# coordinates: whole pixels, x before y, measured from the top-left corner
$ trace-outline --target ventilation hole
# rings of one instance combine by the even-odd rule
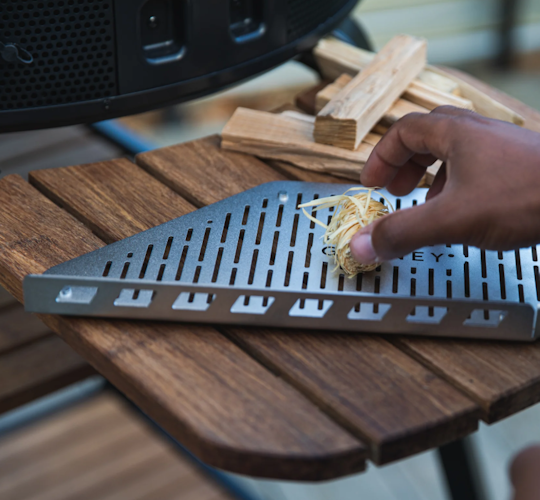
[[[302,193],[298,193],[297,198],[296,205],[296,209],[299,209],[299,205],[303,204],[302,203]]]
[[[465,258],[468,258],[469,256],[469,247],[465,245],[463,247],[463,254]]]
[[[108,261],[104,269],[103,274],[102,276],[105,277],[109,276],[110,270],[111,270],[112,262],[113,261]]]
[[[411,297],[415,297],[416,295],[416,280],[415,278],[411,278],[410,289],[410,295]]]
[[[322,264],[321,279],[320,287],[321,289],[325,289],[326,285],[327,275],[328,268],[328,264],[327,262],[323,262]]]
[[[268,204],[268,199],[264,199],[263,201],[262,208],[265,209],[267,208]]]
[[[297,232],[299,220],[299,214],[295,214],[293,222],[293,226],[291,234],[290,246],[295,248]]]
[[[362,290],[363,282],[363,274],[358,274],[356,278],[356,291],[360,291]]]
[[[429,269],[428,276],[428,291],[429,295],[434,295],[434,271],[433,269]]]
[[[239,236],[234,262],[236,264],[239,262],[241,254],[243,243],[244,238],[245,230],[241,230]]]
[[[248,280],[248,284],[251,285],[253,284],[256,268],[258,257],[259,250],[255,249],[253,253],[252,261],[251,263],[250,272]]]
[[[267,274],[266,286],[267,288],[271,287],[273,275],[273,271],[271,270],[269,270]]]
[[[199,280],[201,272],[202,267],[201,266],[197,266],[194,274],[193,283],[196,284],[200,281]]]
[[[165,273],[166,264],[162,264],[160,267],[157,278],[157,281],[162,281],[163,279],[164,271]]]
[[[506,300],[506,291],[505,274],[505,270],[503,264],[499,264],[499,269],[500,289],[501,300]],[[537,284],[537,289],[538,287],[538,282]]]
[[[523,285],[519,284],[518,287],[519,299],[520,303],[523,303],[525,301],[524,296],[524,289]]]
[[[307,289],[308,281],[309,277],[309,273],[307,272],[305,272],[303,276],[302,289]]]
[[[242,225],[246,225],[248,221],[249,218],[250,206],[246,206],[244,212],[242,221]]]
[[[399,273],[399,268],[396,266],[394,266],[393,269],[393,275],[392,292],[394,293],[398,293]]]
[[[399,197],[396,201],[396,211],[401,209],[401,200]]]
[[[181,278],[186,260],[189,247],[188,246],[184,246],[181,256],[177,271],[175,278],[176,281],[179,281]]]
[[[269,265],[273,265],[275,264],[275,260],[278,244],[279,238],[279,234],[280,234],[277,230],[274,234],[274,236],[271,253],[269,263]]]
[[[168,238],[167,244],[163,255],[163,259],[166,260],[168,259],[172,245],[174,239],[172,236]]]
[[[153,245],[149,245],[147,249],[147,250],[143,264],[139,275],[139,279],[144,279],[144,278],[146,274],[150,259],[153,249]]]
[[[504,255],[503,252],[499,251],[498,254],[498,258],[499,260],[503,260],[504,259]]]
[[[286,272],[284,283],[284,287],[288,287],[290,283],[290,279],[292,267],[294,256],[294,252],[290,251],[288,255],[288,259],[287,263]]]
[[[489,299],[488,290],[488,286],[486,282],[482,283],[483,296],[483,300],[486,301],[490,300]],[[484,318],[485,320],[489,320],[489,310],[484,310]]]
[[[276,227],[281,227],[284,205],[280,205],[279,207],[277,216],[276,221]]]
[[[213,273],[212,279],[212,283],[214,283],[217,281],[222,258],[224,250],[223,246],[222,248],[219,248]]]
[[[534,262],[537,262],[538,260],[537,248],[536,247],[532,247],[531,250],[532,254],[532,258]]]
[[[186,236],[186,241],[191,241],[193,233],[193,229],[189,229]]]
[[[520,280],[522,280],[522,275],[521,260],[520,251],[516,249],[515,254],[516,270],[517,274],[517,278]]]
[[[308,237],[308,240],[306,248],[305,265],[306,268],[309,268],[311,263],[311,251],[312,249],[314,236],[311,232]]]
[[[209,237],[211,232],[211,228],[206,228],[199,256],[198,260],[201,262],[204,260],[205,255]]]
[[[340,274],[339,276],[338,283],[338,291],[342,292],[344,289],[344,282],[345,278],[344,274]]]
[[[447,287],[447,298],[450,299],[452,298],[452,282],[448,280],[446,283]]]
[[[259,224],[256,239],[256,245],[259,245],[261,241],[263,230],[265,218],[265,214],[263,211],[260,216]]]
[[[125,279],[127,275],[130,265],[130,263],[128,262],[126,262],[123,267],[123,268],[120,279]]]
[[[447,269],[446,271],[446,275],[449,277],[453,276],[452,275],[452,271],[451,269]]]
[[[465,261],[464,266],[464,294],[466,298],[470,298],[470,284],[469,267],[469,263]]]
[[[231,272],[231,276],[229,281],[229,285],[232,286],[235,284],[237,272],[237,268],[233,268]]]
[[[485,250],[481,250],[481,268],[482,278],[486,279],[487,277],[486,255],[486,254]]]
[[[221,243],[225,243],[227,238],[229,226],[230,225],[231,215],[229,212],[226,216],[222,233],[221,239]]]
[[[534,270],[535,282],[536,286],[537,300],[540,301],[540,277],[539,268],[538,266],[534,266]]]

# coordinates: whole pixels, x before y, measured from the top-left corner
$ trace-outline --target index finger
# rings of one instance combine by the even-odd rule
[[[417,155],[431,155],[443,161],[447,161],[454,138],[454,125],[458,117],[452,115],[437,113],[424,114],[418,113],[412,113],[401,119],[393,125],[373,150],[361,173],[361,180],[362,184],[369,187],[374,186],[388,186],[403,167],[407,165],[412,158]]]

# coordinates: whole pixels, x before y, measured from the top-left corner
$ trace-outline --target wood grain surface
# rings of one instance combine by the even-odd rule
[[[55,336],[49,336],[22,348],[14,350],[0,356],[0,413],[8,411],[87,377],[95,373],[93,369],[78,355],[60,339]]]
[[[89,400],[25,427],[0,439],[0,497],[5,500],[198,500],[233,500],[188,458],[183,456],[169,443],[156,434],[115,395],[104,393]]]
[[[353,150],[357,148],[365,137],[406,90],[410,83],[415,79],[426,65],[427,44],[425,40],[405,35],[396,35],[375,56],[371,62],[366,66],[342,89],[338,92],[322,110],[318,113],[313,134],[316,142]]]
[[[213,328],[165,323],[88,320],[80,318],[45,317],[46,323],[149,415],[205,462],[218,467],[250,475],[288,479],[322,480],[362,470],[366,453],[364,445],[332,421],[297,391],[271,373],[229,340]],[[155,195],[169,189],[161,185],[158,193],[152,192],[147,173],[135,166],[130,170],[129,185],[122,196],[116,196],[116,187],[107,174],[112,166],[108,162],[89,166],[36,172],[31,175],[31,181],[82,220],[87,222],[108,241],[126,237],[163,222],[163,217],[178,217],[180,203],[188,213],[193,207],[171,191],[166,195],[169,202],[166,206]],[[38,229],[46,238],[48,225],[70,234],[76,240],[90,231],[76,223],[59,225],[60,215],[65,212],[53,205],[55,209],[46,225]],[[21,204],[28,198],[33,209],[39,211],[39,205],[53,204],[27,184],[24,193],[20,192]],[[136,208],[142,206],[147,210],[146,218],[135,223],[131,215]],[[0,183],[0,191],[9,190],[13,181],[23,190],[19,179],[6,179]],[[22,216],[31,218],[35,215],[28,209]],[[31,232],[18,236],[25,241]],[[96,199],[103,207],[95,211]],[[69,247],[58,251],[67,256]],[[24,218],[17,224],[24,227]],[[121,214],[126,214],[125,225]]]
[[[199,141],[194,141],[163,149],[159,161],[145,161],[153,156],[144,153],[137,156],[137,163],[155,177],[192,203],[197,200],[204,200],[205,204],[213,203],[213,192],[223,189],[232,195],[240,193],[251,187],[256,179],[261,183],[273,181],[276,175],[268,165],[249,156],[231,151],[223,152],[218,148],[221,140],[219,136],[215,135]],[[198,182],[186,184],[183,179],[190,178],[198,177]],[[215,175],[218,171],[222,175]],[[182,161],[177,161],[180,156]]]
[[[360,335],[356,336],[300,333],[296,331],[242,330],[226,330],[251,354],[305,393],[351,432],[367,441],[370,446],[370,458],[377,463],[386,463],[458,438],[476,430],[478,416],[476,405],[451,386],[381,338]],[[192,162],[179,146],[175,146],[176,155],[172,157],[166,149],[142,154],[146,167],[154,164],[162,173],[180,168],[183,172],[183,189],[194,192],[199,179],[198,168],[187,169]],[[198,200],[199,206],[216,201],[235,193],[234,179],[228,178],[216,159],[228,152],[218,150],[218,144],[202,140],[206,147],[200,148],[198,164],[204,164],[204,151],[212,158],[213,166],[220,175],[221,184],[214,190],[206,189],[204,201]],[[249,176],[251,187],[261,184],[256,174],[260,165],[256,161]],[[151,203],[147,193],[131,191],[131,195],[144,198],[146,203]],[[275,173],[274,180],[281,180],[281,175]],[[194,149],[193,144],[186,144],[187,148]]]
[[[53,332],[42,323],[39,319],[32,315],[25,312],[23,306],[17,303],[10,306],[6,307],[0,309],[0,354],[17,348],[36,340],[53,334]]]

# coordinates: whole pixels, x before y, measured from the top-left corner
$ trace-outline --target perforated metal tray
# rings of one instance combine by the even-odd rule
[[[349,279],[336,270],[322,242],[323,229],[309,221],[297,207],[299,203],[342,192],[353,186],[291,182],[265,184],[48,270],[45,274],[28,276],[23,284],[27,311],[40,313],[281,327],[292,327],[365,332],[406,333],[439,336],[504,339],[530,341],[538,335],[537,315],[540,293],[540,279],[537,247],[501,253],[454,245],[427,247],[401,259],[383,264],[377,271]],[[417,188],[411,195],[400,198],[384,193],[397,208],[403,209],[424,201],[426,190]],[[330,209],[316,213],[319,219],[326,222],[332,215]]]

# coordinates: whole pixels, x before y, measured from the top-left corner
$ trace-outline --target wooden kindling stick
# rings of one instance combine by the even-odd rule
[[[487,117],[510,122],[522,126],[524,125],[524,118],[514,111],[462,79],[439,68],[428,65],[409,86],[407,98],[412,97],[416,102],[428,108],[440,105],[457,105],[448,101],[448,94],[454,94],[472,102],[474,110]],[[325,78],[332,80],[339,78],[343,73],[353,76],[370,64],[375,54],[332,38],[328,38],[320,41],[314,51],[315,58]],[[430,101],[424,101],[429,95]],[[431,106],[427,102],[432,102]]]
[[[413,103],[404,99],[398,99],[383,116],[382,121],[385,125],[390,125],[407,114],[415,112],[422,113],[429,113],[430,110],[426,108]],[[343,74],[334,82],[330,84],[316,94],[316,112],[319,113],[353,78],[347,74]]]
[[[455,106],[465,109],[473,110],[473,105],[471,101],[424,85],[425,88],[413,82],[405,92],[402,98],[398,99],[383,117],[383,121],[387,124],[392,124],[400,118],[409,113],[415,112],[428,113],[437,107],[447,105]],[[320,112],[324,107],[333,98],[353,79],[349,74],[343,74],[337,80],[320,91],[316,97],[316,111]]]
[[[276,114],[242,108],[238,108],[222,131],[222,148],[254,155],[261,158],[284,161],[305,169],[331,174],[358,181],[360,173],[373,148],[381,138],[379,134],[370,133],[355,151],[351,151],[327,145],[315,143],[313,139],[314,123],[314,117],[294,112],[287,111],[281,114]]]
[[[323,108],[316,118],[314,136],[316,142],[354,150],[360,145],[363,139],[380,120],[426,65],[427,41],[406,35],[400,35],[393,38],[373,59],[371,63],[356,76]]]

